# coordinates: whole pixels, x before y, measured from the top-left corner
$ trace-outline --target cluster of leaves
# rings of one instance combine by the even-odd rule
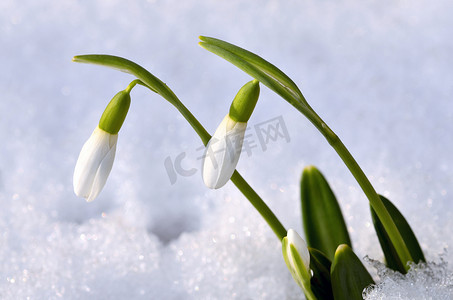
[[[353,251],[350,237],[338,202],[328,183],[320,171],[311,165],[303,170],[301,182],[301,205],[304,229],[305,235],[311,256],[310,267],[314,273],[311,280],[312,290],[318,299],[362,299],[362,290],[374,282],[371,276]],[[392,218],[397,225],[412,256],[416,262],[425,261],[424,255],[416,238],[408,223],[396,207],[387,198],[380,196]],[[373,223],[382,249],[384,253],[387,267],[405,274],[407,270],[397,254],[392,243],[372,208],[370,207]]]

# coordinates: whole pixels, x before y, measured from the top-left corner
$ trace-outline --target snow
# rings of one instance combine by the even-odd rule
[[[377,285],[367,288],[365,292],[365,300],[384,299],[424,300],[432,299],[441,300],[450,300],[453,293],[453,274],[447,270],[447,263],[440,258],[440,262],[435,262],[415,264],[411,264],[411,267],[405,276],[397,272],[388,269],[381,263],[377,261],[370,261],[378,271],[379,276],[381,280]]]
[[[436,261],[446,248],[444,271],[451,280],[452,245],[453,141],[451,137],[453,81],[452,3],[446,0],[428,1],[238,1],[161,1],[107,1],[3,0],[0,4],[0,88],[2,92],[0,112],[0,296],[7,299],[301,299],[301,292],[285,267],[278,239],[231,182],[216,192],[204,187],[201,177],[201,142],[187,123],[169,103],[139,86],[133,90],[131,108],[119,136],[115,163],[104,190],[94,202],[88,204],[73,194],[72,175],[79,151],[95,127],[107,102],[133,79],[130,75],[103,68],[70,62],[73,55],[95,53],[119,55],[136,61],[168,84],[211,134],[225,114],[236,92],[251,77],[196,45],[200,34],[226,40],[258,53],[279,67],[297,83],[310,104],[343,140],[379,192],[391,199],[410,222],[429,261]],[[303,166],[314,164],[327,176],[339,200],[358,256],[382,260],[363,193],[335,153],[316,130],[287,103],[263,86],[261,96],[249,123],[250,140],[256,146],[242,155],[237,169],[271,207],[286,227],[301,232],[298,183]],[[255,126],[276,118],[285,122],[288,138],[278,138],[262,147]],[[177,156],[185,155],[181,165],[190,175],[175,171],[172,182],[170,172]],[[416,280],[396,284],[395,293]],[[385,287],[381,295],[392,296]]]

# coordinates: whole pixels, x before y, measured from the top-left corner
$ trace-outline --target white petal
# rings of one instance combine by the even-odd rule
[[[301,257],[302,260],[307,270],[309,269],[310,261],[310,255],[307,246],[305,242],[294,229],[289,229],[287,233],[288,243],[294,245],[294,246]],[[292,254],[291,256],[289,252],[288,255],[291,259],[292,261]],[[294,262],[292,262],[294,268]],[[290,247],[287,248],[290,249]]]
[[[234,121],[227,115],[218,127],[206,148],[202,174],[205,185],[210,188],[215,189],[219,188],[226,184],[231,177],[237,165],[242,148],[247,123]]]
[[[117,139],[117,135],[110,134],[98,128],[97,127],[82,148],[75,168],[73,180],[75,194],[85,198],[89,198],[91,193],[94,181],[100,165],[106,156],[116,144]]]
[[[107,154],[101,162],[99,167],[94,178],[91,191],[87,200],[89,202],[93,201],[98,195],[104,186],[106,182],[112,168],[116,151],[116,143]]]

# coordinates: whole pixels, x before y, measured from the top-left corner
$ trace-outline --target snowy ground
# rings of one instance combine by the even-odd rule
[[[378,191],[393,200],[410,222],[429,260],[439,261],[441,252],[448,263],[453,262],[452,208],[453,180],[452,136],[453,112],[453,79],[452,2],[447,0],[429,1],[237,1],[159,1],[101,1],[1,0],[0,8],[0,88],[2,92],[0,109],[0,299],[301,299],[301,292],[291,278],[282,258],[279,242],[261,218],[231,183],[217,191],[208,190],[202,183],[200,169],[201,143],[186,121],[164,100],[140,87],[133,90],[131,109],[119,137],[116,160],[110,177],[100,197],[90,204],[72,194],[72,172],[80,149],[93,130],[107,102],[133,79],[129,75],[99,67],[71,63],[71,57],[78,54],[101,53],[120,55],[140,63],[168,84],[211,133],[223,118],[235,93],[250,77],[226,62],[197,46],[198,35],[218,37],[252,50],[277,65],[297,83],[312,106],[339,135],[369,176]],[[356,253],[361,257],[382,258],[371,223],[366,199],[338,157],[313,127],[288,104],[263,86],[261,97],[250,123],[251,140],[256,147],[242,157],[237,168],[287,226],[302,232],[298,199],[298,180],[303,167],[312,163],[320,168],[333,186],[347,220]],[[284,121],[289,139],[279,138],[262,147],[254,127],[275,118]],[[182,167],[195,170],[192,176],[172,175],[170,167],[181,153],[186,153]]]

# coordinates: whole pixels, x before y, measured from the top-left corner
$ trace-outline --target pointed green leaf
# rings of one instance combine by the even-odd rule
[[[336,251],[333,263],[331,267],[331,277],[333,294],[335,300],[362,300],[362,291],[368,286],[374,283],[373,279],[359,259],[348,245],[343,244],[338,247]]]
[[[304,169],[301,181],[301,203],[303,222],[305,231],[305,235],[308,246],[319,250],[325,254],[331,261],[339,244],[345,244],[352,245],[340,207],[333,192],[328,183],[320,171],[313,166],[309,166]]]
[[[211,137],[209,134],[192,114],[181,102],[169,87],[163,82],[144,68],[136,63],[124,58],[116,56],[108,55],[92,54],[94,55],[80,55],[73,58],[74,62],[93,64],[109,67],[133,75],[141,81],[140,84],[144,85],[154,92],[157,93],[177,108],[179,112],[183,115],[200,137],[205,145],[207,144]]]
[[[332,292],[330,274],[331,262],[323,253],[318,250],[313,248],[309,248],[310,256],[310,269],[314,272],[310,282],[313,293],[317,299],[322,300],[334,300]]]
[[[171,89],[164,83],[159,79],[153,75],[148,71],[139,65],[127,59],[121,57],[109,55],[93,54],[88,55],[84,55],[74,56],[73,59],[74,62],[94,64],[108,67],[133,75],[139,79],[148,87],[155,92],[159,94],[171,103],[175,105],[174,99],[177,98]]]
[[[211,52],[223,58],[258,80],[292,104],[297,107],[308,107],[308,104],[297,86],[288,76],[275,66],[254,53],[234,45],[218,39],[208,37],[200,36],[201,41],[199,45]]]
[[[392,202],[383,196],[380,195],[381,199],[401,234],[406,245],[412,257],[417,264],[419,261],[425,262],[425,258],[417,239],[407,221]],[[399,258],[393,245],[383,226],[372,207],[370,206],[371,213],[374,226],[382,249],[385,257],[387,266],[392,269],[405,274],[407,273],[406,268]]]
[[[232,53],[256,66],[261,70],[274,78],[294,94],[295,97],[303,99],[303,96],[296,84],[283,72],[274,65],[265,60],[259,56],[249,51],[219,39],[208,37],[200,36],[200,40],[204,43],[216,46]]]

